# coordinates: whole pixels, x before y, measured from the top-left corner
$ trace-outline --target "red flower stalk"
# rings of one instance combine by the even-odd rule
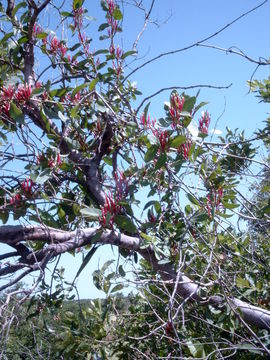
[[[140,122],[142,126],[143,124],[143,127],[147,129],[147,128],[151,128],[151,124],[150,115],[148,115],[147,119],[146,119],[144,114],[142,114],[140,118]]]
[[[54,36],[50,41],[50,47],[49,52],[53,54],[54,56],[58,55],[62,58],[64,57],[67,51],[67,49],[65,45],[59,40],[58,40],[56,36]]]
[[[16,93],[15,94],[15,98],[20,102],[25,102],[29,101],[29,100],[31,96],[32,90],[30,85],[26,84],[25,85],[21,84],[20,84]]]
[[[152,129],[153,134],[159,141],[161,150],[164,151],[165,151],[166,148],[169,141],[170,135],[167,130],[163,131],[163,130]]]
[[[35,23],[33,27],[33,36],[35,37],[39,34],[43,32],[43,30],[41,26],[39,24]]]
[[[206,110],[205,112],[202,112],[202,115],[200,119],[199,120],[199,131],[205,134],[208,134],[208,130],[210,123],[211,119],[209,114]]]
[[[217,189],[217,190],[213,188],[209,194],[207,196],[207,209],[209,217],[211,216],[212,212],[213,206],[215,206],[216,210],[221,210],[223,207],[221,200],[223,196],[223,188],[221,187]]]
[[[114,55],[115,53],[115,48],[113,44],[111,44],[109,48],[109,51],[111,55]]]
[[[110,16],[113,16],[114,10],[116,9],[116,5],[114,1],[115,0],[107,0],[106,3],[107,1],[108,8],[108,12]]]
[[[181,116],[181,112],[182,112],[185,99],[184,97],[179,97],[179,95],[178,94],[174,94],[172,95],[170,100],[171,106],[169,110],[170,115],[173,121],[172,127],[175,128],[178,123]]]
[[[83,17],[84,9],[81,7],[77,9],[76,10],[73,6],[74,23],[74,27],[80,29],[82,27],[83,23]]]
[[[21,183],[21,187],[25,195],[30,196],[28,195],[32,195],[33,188],[34,184],[32,180],[29,178],[25,180],[24,180],[22,184]]]
[[[118,204],[118,203],[113,197],[112,193],[109,193],[109,195],[105,195],[105,203],[101,210],[102,214],[100,218],[99,217],[99,222],[101,225],[101,226],[105,227],[107,222],[107,217],[108,213],[110,215],[109,222],[111,229],[113,226],[113,222],[114,224],[115,217],[121,210],[121,205]]]
[[[180,154],[182,154],[182,157],[186,160],[188,160],[189,154],[192,144],[191,140],[188,140],[186,143],[182,144],[178,147],[177,152]]]
[[[14,196],[10,198],[9,202],[10,204],[16,206],[14,207],[20,206],[22,202],[22,198],[21,194],[15,194]]]
[[[10,86],[6,87],[8,88],[4,87],[2,89],[2,93],[1,95],[2,99],[10,101],[12,100],[15,93],[15,91],[14,87]]]
[[[127,179],[125,175],[122,171],[118,171],[115,175],[116,190],[116,194],[117,202],[121,201],[121,200],[126,198],[128,194],[129,188],[129,179]]]

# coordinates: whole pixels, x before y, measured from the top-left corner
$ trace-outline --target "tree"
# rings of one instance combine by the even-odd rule
[[[116,37],[121,30],[122,12],[118,4],[111,0],[101,1],[106,20],[98,28],[106,45],[95,52],[90,51],[90,40],[84,31],[84,23],[87,13],[82,0],[74,0],[71,10],[47,0],[42,2],[29,1],[16,3],[8,0],[5,8],[1,5],[1,16],[4,21],[1,42],[1,97],[0,104],[3,175],[1,179],[1,216],[0,241],[13,249],[1,255],[0,275],[5,281],[0,290],[6,290],[31,273],[38,274],[32,290],[19,290],[24,295],[19,301],[27,300],[43,279],[48,264],[65,252],[84,251],[85,256],[78,275],[91,259],[98,247],[108,243],[117,247],[121,255],[136,263],[140,260],[138,275],[144,297],[129,305],[132,321],[122,315],[114,319],[109,314],[113,300],[108,296],[108,307],[89,310],[82,319],[98,314],[83,330],[75,315],[66,314],[64,349],[59,350],[61,355],[79,359],[99,353],[104,358],[115,353],[121,359],[140,358],[232,357],[236,354],[260,358],[270,355],[269,342],[270,313],[265,307],[267,303],[269,249],[266,239],[258,238],[256,247],[264,250],[263,258],[256,256],[248,232],[235,230],[234,222],[239,219],[270,223],[267,212],[247,214],[235,210],[246,202],[247,195],[241,193],[240,180],[253,173],[253,163],[269,170],[268,163],[257,159],[254,139],[246,139],[244,132],[228,130],[226,136],[216,143],[207,140],[211,117],[207,111],[197,115],[206,102],[199,102],[199,92],[195,97],[173,88],[164,109],[165,116],[157,120],[150,118],[148,98],[143,99],[136,107],[132,106],[141,94],[129,78],[136,68],[128,75],[123,72],[136,52],[136,42],[131,50],[125,51],[116,45]],[[55,8],[62,23],[68,26],[70,41],[61,40],[55,32],[45,28],[44,12],[49,5]],[[126,274],[121,266],[115,274],[106,275],[110,262],[94,274],[95,284],[109,294],[121,289],[121,284],[113,286],[112,279]],[[61,288],[42,301],[53,307],[59,296],[63,299]],[[2,342],[4,346],[12,319],[3,322]],[[255,61],[246,55],[230,50],[259,65],[268,65],[268,61]],[[143,189],[149,199],[147,203],[140,202],[139,189]],[[140,220],[134,209],[141,203],[144,213]],[[15,291],[2,304],[2,313],[8,309],[8,303]],[[148,21],[154,1],[145,13],[145,25]],[[197,181],[201,185],[195,189],[189,184]],[[5,225],[11,217],[16,224]],[[202,45],[209,37],[191,46]],[[156,336],[163,336],[159,344]],[[94,338],[98,344],[90,345]],[[108,350],[103,342],[108,340]],[[265,138],[264,131],[258,138]],[[48,288],[43,284],[45,294]]]

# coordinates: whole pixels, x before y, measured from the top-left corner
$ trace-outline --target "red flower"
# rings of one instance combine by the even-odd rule
[[[55,167],[55,163],[54,158],[53,160],[52,158],[48,160],[48,167],[51,168]]]
[[[108,14],[109,12],[110,16],[113,16],[114,10],[116,9],[116,5],[114,1],[115,0],[107,0],[108,10]]]
[[[125,198],[128,194],[129,188],[129,179],[127,179],[124,173],[120,171],[118,171],[115,175],[116,190],[116,194],[117,200],[118,202]]]
[[[62,58],[64,57],[67,51],[67,49],[65,45],[59,40],[54,36],[50,41],[50,47],[49,52],[51,52],[54,56],[58,55]]]
[[[100,218],[99,217],[99,222],[101,225],[101,226],[105,227],[107,223],[107,217],[109,213],[109,224],[112,229],[115,218],[115,215],[119,214],[121,210],[121,205],[118,204],[118,201],[114,201],[116,200],[114,199],[112,193],[109,193],[109,195],[105,195],[105,203],[101,210],[102,212],[102,214]]]
[[[152,129],[153,134],[159,141],[161,150],[164,151],[165,151],[166,148],[169,141],[170,135],[166,130],[164,131],[162,130]]]
[[[171,106],[169,110],[170,115],[173,121],[172,127],[175,128],[176,126],[179,122],[180,117],[182,116],[181,113],[183,109],[184,101],[185,103],[185,98],[183,97],[179,97],[179,95],[177,94],[172,94],[170,100]]]
[[[22,184],[21,183],[21,187],[25,195],[32,195],[33,188],[34,184],[32,180],[29,178],[25,180],[24,180]]]
[[[39,24],[35,23],[33,27],[33,34],[35,38],[38,34],[39,34],[43,32],[43,30],[41,26]]]
[[[222,210],[223,208],[223,206],[221,202],[223,195],[223,188],[221,187],[217,189],[217,190],[213,188],[207,196],[207,209],[209,217],[212,215],[212,210],[214,206],[217,210]]]
[[[25,102],[29,101],[29,100],[31,96],[32,90],[30,85],[26,84],[25,85],[21,84],[18,87],[18,89],[15,95],[16,99],[20,102]]]
[[[14,205],[16,207],[21,205],[22,199],[21,194],[16,194],[12,197],[11,197],[9,201],[11,205]]]
[[[182,157],[186,160],[188,160],[189,154],[192,144],[192,143],[189,139],[187,142],[179,146],[177,150],[179,154],[182,154]]]
[[[206,110],[205,112],[202,112],[202,115],[200,119],[199,120],[199,131],[205,134],[208,134],[208,130],[210,123],[211,119],[209,114]]]

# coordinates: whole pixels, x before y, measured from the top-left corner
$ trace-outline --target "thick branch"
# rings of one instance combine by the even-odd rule
[[[22,268],[22,261],[25,261],[26,269],[32,263],[37,270],[44,264],[45,259],[54,257],[58,255],[92,243],[109,244],[134,251],[138,251],[139,254],[145,258],[160,275],[163,280],[170,281],[175,284],[177,275],[172,264],[160,264],[157,260],[153,251],[150,246],[146,249],[140,249],[141,239],[139,238],[104,230],[98,237],[100,229],[90,228],[78,231],[69,232],[51,228],[46,228],[38,226],[9,226],[0,226],[0,242],[13,246],[21,242],[30,241],[40,241],[48,243],[43,249],[35,253],[31,253],[18,264],[16,269],[16,265],[11,266],[10,269],[15,271]],[[262,309],[235,298],[229,298],[229,304],[233,310],[239,312],[239,314],[248,325],[252,325],[260,328],[270,330],[270,311]],[[225,304],[226,299],[221,296],[212,296],[208,298],[202,298],[198,293],[200,286],[185,275],[181,273],[178,277],[177,292],[186,301],[190,299],[204,305],[211,305],[219,308]],[[5,271],[1,274],[0,270],[0,275],[4,275]]]

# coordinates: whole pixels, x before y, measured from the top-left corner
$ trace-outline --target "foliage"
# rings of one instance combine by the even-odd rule
[[[136,56],[136,48],[125,50],[116,44],[122,28],[123,11],[114,0],[101,1],[105,19],[97,28],[100,48],[95,51],[86,32],[86,23],[91,21],[81,0],[59,6],[48,0],[37,4],[33,1],[8,2],[8,9],[0,8],[3,25],[0,41],[0,62],[3,66],[0,73],[0,126],[2,171],[0,193],[0,241],[13,248],[1,256],[0,276],[5,281],[0,290],[7,289],[31,273],[37,274],[32,290],[18,289],[7,293],[2,303],[2,355],[12,358],[39,358],[90,359],[218,358],[261,359],[270,354],[269,341],[270,313],[266,309],[269,303],[269,203],[267,175],[268,162],[258,160],[257,142],[245,138],[244,131],[227,129],[227,133],[216,142],[209,140],[210,113],[206,110],[199,113],[208,103],[200,101],[200,94],[188,94],[172,90],[164,107],[164,117],[157,119],[150,116],[150,102],[141,110],[147,99],[140,100],[141,94],[125,71]],[[116,293],[125,287],[126,269],[118,263],[112,272],[113,259],[93,273],[94,285],[105,293],[106,301],[95,300],[84,306],[72,308],[73,304],[57,262],[49,285],[43,280],[48,264],[66,252],[83,252],[83,261],[77,275],[89,264],[98,246],[106,244],[118,246],[120,256],[136,268],[133,281],[137,284],[137,293],[121,308]],[[255,199],[257,208],[253,211],[252,199],[242,190],[250,176],[254,174],[254,164],[259,165],[264,178],[256,192],[266,189],[264,199]],[[68,36],[60,38],[60,28],[47,29],[44,9],[50,6],[60,19]],[[268,146],[269,123],[256,136]],[[267,101],[267,83],[258,83],[260,95]],[[265,232],[254,241],[246,226],[251,226],[255,235],[259,234],[258,225]],[[54,290],[52,285],[57,278],[59,282]],[[241,221],[244,225],[236,228],[235,224]],[[40,293],[34,291],[40,283]]]

